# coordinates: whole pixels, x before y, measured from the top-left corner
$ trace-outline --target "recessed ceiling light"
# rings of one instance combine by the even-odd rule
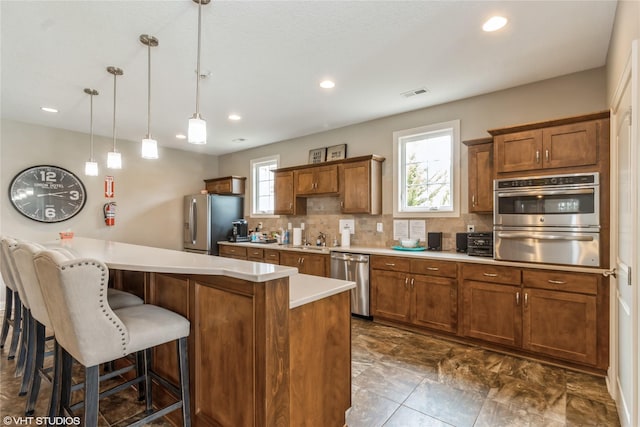
[[[175,138],[176,137],[178,139],[186,139],[186,135],[182,134],[176,134]]]
[[[330,89],[335,87],[335,82],[334,82],[330,80],[324,80],[320,82],[320,87],[326,89]]]
[[[237,121],[241,120],[242,117],[240,115],[234,114],[230,114],[228,117],[228,119],[233,121]]]
[[[507,19],[501,16],[494,16],[489,19],[483,24],[482,29],[486,32],[492,32],[498,30],[502,28],[506,25],[507,21]]]
[[[41,110],[46,112],[53,113],[58,113],[58,110],[54,108],[50,107],[43,107],[45,106],[41,107]]]

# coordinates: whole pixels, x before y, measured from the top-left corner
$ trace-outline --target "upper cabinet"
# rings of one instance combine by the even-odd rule
[[[346,213],[382,214],[381,191],[382,169],[383,157],[371,155],[323,163],[281,168],[275,171],[275,214],[288,215],[297,215],[306,214],[306,198],[316,196],[338,196],[341,200],[341,212]]]
[[[245,185],[246,177],[234,176],[224,177],[204,180],[207,192],[210,194],[245,195]]]
[[[608,111],[581,116],[532,124],[515,126],[507,128],[489,130],[490,134],[494,136],[494,161],[497,174],[526,171],[535,171],[551,169],[584,167],[598,165],[601,160],[603,146],[608,147]]]
[[[483,138],[462,142],[469,147],[468,149],[468,204],[470,213],[491,213],[493,210],[493,181],[494,177],[493,158],[493,138]]]

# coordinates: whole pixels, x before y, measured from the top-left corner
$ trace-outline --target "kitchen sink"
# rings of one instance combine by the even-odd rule
[[[291,246],[291,248],[313,251],[322,252],[328,252],[329,248],[321,246],[312,246],[298,245],[294,245],[296,246]]]

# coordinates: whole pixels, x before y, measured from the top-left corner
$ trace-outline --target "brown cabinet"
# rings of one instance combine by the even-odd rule
[[[489,213],[493,211],[493,181],[494,177],[493,158],[493,140],[491,137],[463,142],[468,146],[468,204],[470,213]]]
[[[275,186],[275,193],[274,214],[279,215],[302,215],[306,214],[306,200],[300,198],[296,198],[294,188],[294,171],[288,170],[290,171],[276,171],[274,176]]]
[[[264,256],[264,250],[261,248],[256,248],[250,247],[252,248],[247,248],[247,260],[251,261],[262,262],[263,262]]]
[[[263,262],[271,264],[279,265],[280,263],[280,251],[273,249],[265,249],[264,251]]]
[[[335,194],[339,192],[338,181],[338,166],[334,164],[335,165],[318,166],[301,169],[294,171],[294,178],[295,192],[296,196],[302,196],[331,194]]]
[[[246,177],[233,176],[224,177],[204,180],[206,189],[209,194],[221,194],[244,195],[245,191],[245,185]]]
[[[224,257],[232,258],[236,259],[247,260],[247,247],[228,245],[224,245],[220,244],[219,247],[219,256]]]
[[[340,189],[341,197],[341,209],[342,213],[354,214],[361,213],[376,215],[382,214],[382,189],[381,176],[382,162],[379,157],[374,156],[370,159],[339,164]]]
[[[329,259],[329,254],[320,254],[308,253],[300,251],[290,251],[282,250],[279,255],[280,265],[284,265],[298,268],[299,273],[326,277],[328,271],[326,266]]]
[[[494,154],[495,166],[497,174],[513,172],[589,166],[598,165],[601,156],[600,152],[604,145],[608,146],[607,126],[602,119],[608,120],[608,112],[570,118],[500,129],[488,130],[494,137]]]
[[[431,260],[411,260],[407,258],[380,256],[374,256],[371,261],[372,275],[372,316],[449,332],[457,332],[457,283],[456,279],[457,269],[456,263],[452,262]]]

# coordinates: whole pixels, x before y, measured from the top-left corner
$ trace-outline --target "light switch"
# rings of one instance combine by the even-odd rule
[[[379,222],[376,224],[376,228],[377,232],[383,232],[383,223]]]

